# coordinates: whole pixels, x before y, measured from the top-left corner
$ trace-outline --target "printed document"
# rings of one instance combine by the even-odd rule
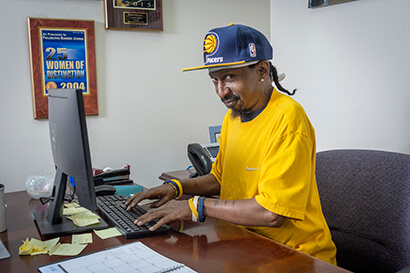
[[[196,272],[182,264],[174,261],[154,251],[142,243],[140,242],[134,242],[105,250],[57,262],[39,267],[39,271],[43,273],[90,272],[144,272],[161,273],[166,272],[189,273],[193,273]]]

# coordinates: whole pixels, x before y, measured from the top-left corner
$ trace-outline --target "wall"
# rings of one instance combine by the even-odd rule
[[[271,0],[271,41],[275,47],[275,64],[279,70],[286,73],[287,77],[283,82],[284,87],[300,89],[294,97],[303,105],[316,129],[318,150],[342,148],[355,148],[376,149],[410,153],[410,79],[408,75],[410,70],[410,2],[406,0],[387,1],[381,0],[363,0],[311,10],[307,8],[308,0],[293,1]]]
[[[0,115],[0,183],[6,184],[6,192],[23,190],[26,177],[33,172],[43,170],[54,170],[49,141],[47,120],[33,120],[32,101],[26,17],[85,19],[95,20],[99,115],[87,118],[93,167],[120,167],[124,164],[130,164],[134,181],[148,187],[159,184],[158,176],[164,171],[182,169],[189,165],[186,153],[186,145],[191,142],[209,143],[207,126],[220,124],[226,110],[216,95],[206,71],[182,73],[181,68],[202,64],[202,40],[207,31],[213,27],[226,25],[233,22],[251,25],[259,29],[268,36],[270,32],[270,0],[259,0],[249,12],[249,1],[243,0],[207,1],[163,0],[164,32],[105,30],[103,0],[15,0],[2,2],[0,13],[0,80],[1,84]]]

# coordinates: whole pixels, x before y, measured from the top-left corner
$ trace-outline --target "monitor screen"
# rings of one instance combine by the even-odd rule
[[[100,224],[84,227],[77,227],[71,221],[63,217],[63,209],[68,177],[74,180],[76,194],[80,205],[91,210],[97,210],[89,145],[82,90],[68,89],[49,89],[48,100],[49,130],[51,147],[56,171],[54,183],[53,199],[49,205],[48,211],[34,211],[34,217],[40,232],[43,238],[53,237],[82,232],[94,229],[100,229],[109,226],[100,218]]]

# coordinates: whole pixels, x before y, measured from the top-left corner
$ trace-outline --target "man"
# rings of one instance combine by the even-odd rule
[[[159,198],[154,209],[134,221],[138,226],[154,219],[159,219],[153,230],[165,223],[175,220],[186,220],[203,221],[207,216],[237,224],[306,253],[336,265],[335,255],[336,250],[321,209],[315,174],[315,163],[316,147],[314,130],[302,107],[292,99],[273,88],[272,80],[280,91],[293,95],[280,85],[276,70],[268,60],[272,59],[272,47],[264,35],[255,29],[241,25],[231,25],[209,31],[204,40],[204,66],[186,69],[184,71],[207,68],[215,87],[216,93],[229,109],[222,124],[220,150],[209,174],[193,179],[167,181],[162,185],[131,197],[126,204],[130,208],[147,198]],[[176,201],[183,193],[189,195],[198,195],[188,201]],[[220,199],[207,197],[219,193]]]

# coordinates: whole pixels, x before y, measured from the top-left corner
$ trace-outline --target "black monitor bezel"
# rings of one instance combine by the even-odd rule
[[[33,216],[42,238],[49,238],[88,231],[95,229],[107,228],[108,224],[100,217],[99,224],[83,227],[76,226],[72,221],[63,216],[64,199],[67,187],[67,180],[69,176],[74,178],[76,190],[76,194],[80,205],[93,211],[97,209],[91,160],[83,97],[83,91],[79,89],[50,89],[48,93],[49,111],[49,126],[50,140],[56,172],[54,183],[53,200],[51,201],[47,210],[34,211]],[[73,151],[69,150],[73,145]]]

